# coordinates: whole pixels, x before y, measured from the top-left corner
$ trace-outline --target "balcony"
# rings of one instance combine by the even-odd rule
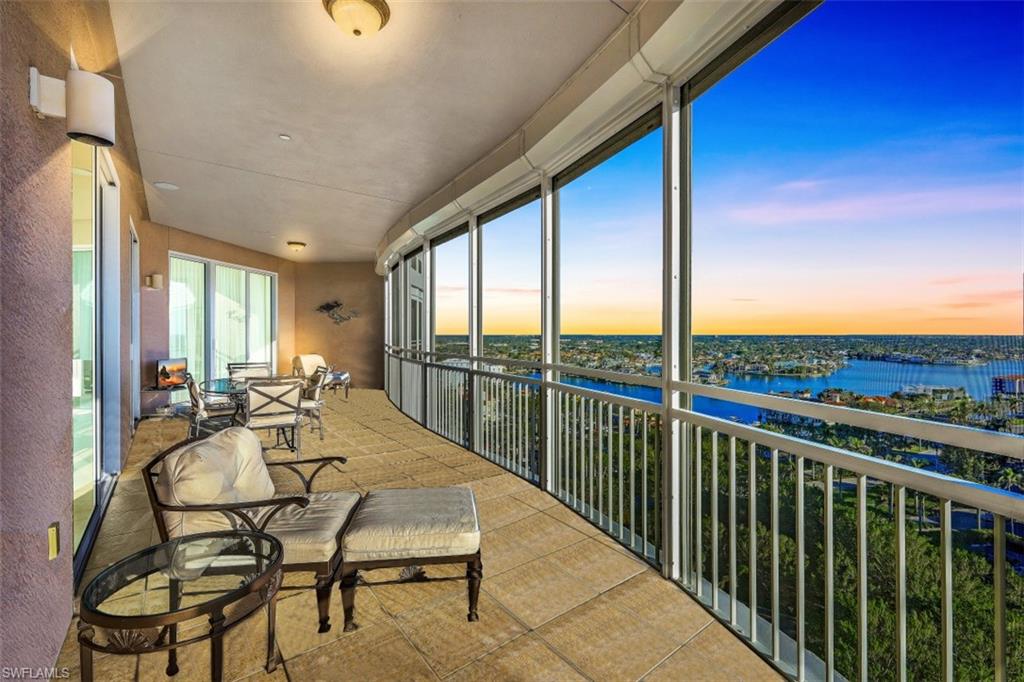
[[[346,454],[349,464],[318,479],[318,489],[370,490],[391,487],[465,485],[473,489],[478,499],[483,535],[484,574],[479,623],[464,622],[464,581],[397,583],[397,570],[369,573],[370,589],[359,588],[360,630],[346,634],[339,625],[324,635],[317,634],[312,574],[288,573],[277,607],[277,643],[282,666],[272,675],[264,674],[265,617],[261,614],[228,633],[225,644],[225,679],[333,680],[340,670],[353,679],[517,679],[672,680],[686,677],[764,680],[778,674],[690,597],[595,526],[533,484],[427,430],[393,406],[383,391],[356,389],[349,400],[331,394],[325,414],[326,440],[306,439],[303,456]],[[185,437],[186,422],[179,419],[143,421],[101,528],[83,583],[112,561],[159,541],[138,469],[156,453]],[[95,661],[96,680],[162,679],[166,654],[103,657]],[[209,679],[209,648],[205,642],[180,650],[178,679]],[[78,673],[77,621],[72,623],[57,663]],[[340,623],[340,598],[332,593],[332,622]],[[442,577],[459,574],[440,566],[427,574]],[[274,480],[283,493],[290,479]]]

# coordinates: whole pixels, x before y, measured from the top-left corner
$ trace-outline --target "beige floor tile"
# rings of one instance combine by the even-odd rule
[[[397,617],[398,624],[436,673],[443,676],[492,651],[513,638],[525,632],[525,628],[485,593],[481,593],[478,610],[479,622],[467,622],[467,602],[464,596],[450,598],[430,608],[416,610]]]
[[[538,510],[544,510],[561,503],[553,496],[535,487],[532,486],[525,489],[512,493],[512,496],[519,500],[528,504]]]
[[[527,682],[541,680],[562,682],[581,681],[586,679],[575,669],[538,638],[530,634],[526,634],[515,639],[489,654],[460,669],[445,679],[454,682],[475,682],[483,680],[494,682]]]
[[[467,595],[467,584],[465,578],[466,568],[464,564],[450,565],[441,565],[423,566],[428,577],[446,579],[398,582],[399,569],[369,571],[362,574],[383,609],[391,615],[403,614],[417,609],[428,608],[442,601],[458,595]],[[357,590],[357,608],[359,597],[358,592],[364,589],[361,585]]]
[[[352,634],[344,632],[344,620],[339,590],[337,583],[331,591],[329,612],[331,628],[327,633],[318,633],[319,620],[314,590],[308,590],[279,599],[277,607],[277,621],[276,634],[277,644],[285,661],[311,650]],[[356,623],[365,627],[388,620],[376,598],[368,588],[358,587],[356,591]]]
[[[687,644],[652,671],[645,679],[654,682],[671,682],[684,679],[697,679],[712,682],[758,682],[783,679],[755,653],[724,627],[716,622],[702,631]]]
[[[586,536],[563,523],[544,513],[538,513],[502,527],[491,533],[499,535],[505,535],[514,539],[517,544],[523,547],[535,557],[538,557],[583,540]]]
[[[131,682],[137,679],[139,657],[132,655],[127,656],[113,655],[107,655],[100,658],[94,658],[92,671],[94,680],[105,682]],[[76,656],[73,664],[68,667],[68,679],[77,681],[82,679],[79,662]],[[60,669],[65,666],[56,666]]]
[[[544,513],[549,515],[561,522],[586,535],[591,536],[596,536],[604,533],[602,530],[580,515],[571,509],[561,504],[544,509]]]
[[[354,632],[350,636],[314,650],[286,663],[289,679],[293,681],[310,682],[334,682],[338,680],[387,681],[437,680],[437,678],[422,657],[393,623],[382,623]]]
[[[524,564],[483,582],[483,589],[531,628],[535,628],[597,596],[598,592],[572,574],[563,569],[559,562],[548,556]]]
[[[664,631],[607,600],[604,594],[539,628],[536,633],[564,657],[594,680],[636,680],[679,647],[674,638]]]
[[[670,634],[677,645],[681,645],[712,621],[712,618],[701,606],[678,587],[651,570],[643,572],[602,595],[602,598],[631,612],[633,619],[641,619]]]
[[[478,501],[478,508],[481,530],[486,532],[512,523],[537,513],[536,509],[512,496],[504,496]]]
[[[640,561],[615,550],[593,539],[589,539],[569,546],[546,557],[555,562],[576,579],[598,592],[603,592],[649,569]]]
[[[508,570],[537,558],[537,554],[530,548],[518,543],[514,534],[503,532],[508,526],[496,530],[483,533],[481,539],[481,552],[484,575],[484,580],[502,573]]]

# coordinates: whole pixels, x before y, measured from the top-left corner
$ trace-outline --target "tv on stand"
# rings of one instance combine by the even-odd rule
[[[164,390],[173,388],[184,385],[186,381],[187,369],[187,358],[172,358],[160,360],[157,364],[156,388]]]

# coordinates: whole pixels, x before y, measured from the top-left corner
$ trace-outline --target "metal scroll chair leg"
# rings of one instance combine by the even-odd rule
[[[359,626],[354,622],[355,606],[355,592],[358,579],[358,573],[354,571],[350,573],[342,576],[340,586],[344,616],[344,632],[350,632],[355,631]]]
[[[330,576],[318,578],[316,585],[316,594],[319,622],[318,633],[325,633],[330,631],[331,627],[329,620],[329,608],[330,594],[333,581]]]
[[[479,621],[478,610],[478,604],[480,587],[482,576],[482,561],[478,554],[473,561],[467,562],[468,596],[469,607],[467,619],[470,623]]]
[[[210,615],[211,637],[210,641],[211,653],[211,680],[214,682],[221,682],[223,675],[223,642],[225,617],[223,612],[219,611]]]

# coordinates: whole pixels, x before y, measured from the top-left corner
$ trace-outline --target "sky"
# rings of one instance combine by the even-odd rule
[[[693,103],[693,333],[824,334],[1023,334],[1024,322],[1024,2],[854,2],[830,0]],[[657,130],[560,190],[562,333],[661,333],[661,133]],[[534,202],[483,227],[484,334],[540,332],[540,205]],[[438,333],[465,333],[466,237],[449,244],[454,269],[447,273],[438,255]]]

